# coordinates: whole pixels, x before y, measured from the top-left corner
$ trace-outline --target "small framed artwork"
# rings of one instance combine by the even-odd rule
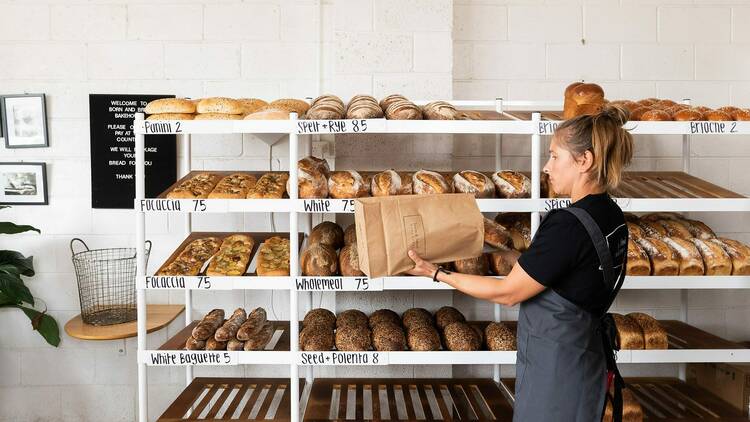
[[[19,95],[5,95],[0,98],[0,121],[2,125],[2,133],[5,138],[5,148],[32,148],[45,147],[49,146],[47,127],[45,94],[21,94]]]
[[[48,205],[48,197],[46,171],[46,163],[18,162],[0,162],[0,205]]]

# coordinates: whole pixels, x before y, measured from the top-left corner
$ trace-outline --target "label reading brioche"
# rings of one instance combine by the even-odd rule
[[[714,134],[737,133],[737,122],[706,121],[698,121],[694,122],[690,122],[690,134]]]

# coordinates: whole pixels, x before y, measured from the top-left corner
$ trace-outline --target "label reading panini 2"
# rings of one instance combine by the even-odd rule
[[[154,351],[147,353],[146,364],[150,366],[165,366],[188,365],[205,365],[209,366],[228,365],[237,365],[237,357],[236,352],[220,351]]]
[[[333,351],[329,352],[298,352],[298,364],[306,366],[345,365],[343,366],[368,365],[388,365],[388,352],[354,352]]]

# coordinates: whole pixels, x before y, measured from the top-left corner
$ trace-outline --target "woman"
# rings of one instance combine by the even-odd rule
[[[623,213],[607,193],[620,183],[623,169],[632,159],[632,137],[622,126],[627,119],[626,111],[615,107],[607,107],[598,114],[576,117],[561,124],[552,139],[549,159],[543,171],[549,175],[550,188],[562,196],[569,196],[572,202],[569,209],[551,211],[542,222],[528,250],[522,254],[506,278],[499,281],[493,278],[449,272],[422,259],[412,250],[409,255],[416,265],[409,274],[432,277],[474,297],[510,306],[520,303],[517,337],[518,343],[514,421],[575,421],[588,422],[601,420],[605,406],[608,368],[615,371],[611,340],[613,326],[607,312],[624,278],[628,235]],[[623,385],[617,373],[617,387]],[[622,407],[615,398],[615,410]]]

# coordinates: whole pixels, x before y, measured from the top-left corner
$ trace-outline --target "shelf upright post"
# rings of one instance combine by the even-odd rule
[[[298,293],[294,286],[295,278],[298,274],[298,258],[299,248],[297,203],[298,197],[298,175],[297,166],[299,141],[296,129],[297,113],[290,113],[291,123],[289,137],[289,195],[292,206],[289,211],[290,260],[290,277],[292,284],[289,293],[290,350],[291,354],[290,369],[290,382],[291,422],[299,422],[301,410],[300,405],[299,378],[297,360],[299,328],[298,301]]]
[[[687,134],[682,134],[682,149],[683,173],[690,174],[691,154],[691,135]],[[689,293],[687,289],[680,289],[680,294],[681,298],[680,303],[680,317],[681,321],[687,323],[688,319],[688,297]],[[679,366],[679,379],[686,382],[686,364],[682,362]],[[691,99],[683,99],[682,104],[690,105]]]
[[[541,113],[535,111],[532,115],[532,121],[535,123],[534,128],[535,128],[531,138],[531,198],[535,200],[540,199],[541,194],[540,190],[541,176],[541,136],[538,131],[538,124],[541,120]],[[538,210],[531,213],[531,231],[532,239],[539,226],[540,220],[540,213]]]
[[[186,175],[191,171],[192,147],[192,135],[188,134],[178,135],[178,140],[182,146],[181,169],[180,178]],[[184,289],[185,315],[185,325],[188,326],[192,321],[192,289]],[[192,213],[184,213],[184,234],[186,239],[192,233]],[[185,369],[186,385],[191,384],[193,377],[193,366],[187,365]]]
[[[495,135],[495,172],[502,170],[502,152],[503,134],[499,133]],[[493,367],[493,380],[497,383],[499,383],[501,379],[501,368],[500,364],[495,364]],[[494,322],[501,322],[501,305],[497,303],[493,305],[494,311]],[[499,97],[495,99],[495,104],[496,112],[501,113],[503,108],[503,99]]]
[[[136,226],[135,244],[136,254],[136,282],[140,282],[146,271],[145,248],[145,213],[135,205],[138,201],[145,199],[145,134],[136,132],[135,139],[135,198],[134,202]],[[147,347],[146,341],[147,337],[146,318],[146,294],[144,289],[137,289],[137,346],[138,368],[138,422],[148,422],[147,388],[148,388],[146,363],[140,360],[140,355]],[[134,131],[144,123],[144,113],[135,113]]]

